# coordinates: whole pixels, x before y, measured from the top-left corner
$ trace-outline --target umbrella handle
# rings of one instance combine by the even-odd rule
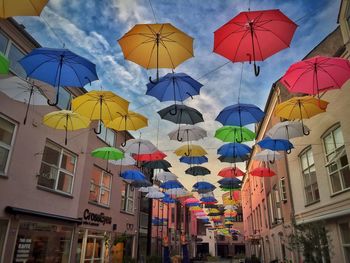
[[[95,127],[94,130],[95,134],[101,134],[102,131],[101,126],[101,122],[100,120],[99,128],[97,131]]]
[[[57,106],[58,105],[59,97],[59,86],[56,93],[56,101],[53,103],[50,102],[50,99],[47,100],[47,104],[50,106]]]
[[[175,116],[177,113],[177,109],[176,105],[173,111],[173,108],[170,112],[171,115]]]
[[[274,164],[275,163],[275,159],[271,161],[270,159],[269,163],[271,164]]]
[[[285,152],[288,154],[292,153],[291,152],[291,149],[289,149]]]
[[[193,96],[188,92],[185,93],[188,94],[191,98],[193,101]]]
[[[304,126],[302,123],[302,127],[303,133],[306,137],[307,136],[310,134],[310,131],[306,131]]]
[[[183,141],[183,138],[180,138],[179,130],[178,129],[177,135],[177,139],[179,142]]]
[[[159,82],[159,78],[158,77],[155,81],[151,79],[153,78],[150,76],[149,79],[150,83],[155,84],[157,84]]]
[[[256,77],[259,76],[260,72],[260,66],[257,66],[254,60],[254,72]]]

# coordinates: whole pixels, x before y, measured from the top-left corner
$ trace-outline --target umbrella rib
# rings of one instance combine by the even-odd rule
[[[163,40],[160,40],[160,44],[164,47],[167,53],[169,58],[172,65],[172,68],[176,68],[175,67],[173,60],[169,51],[167,47],[164,43]]]
[[[214,48],[214,50],[218,48],[224,41],[232,35],[238,33],[244,32],[244,37],[243,35],[241,39],[243,39],[245,36],[249,31],[245,30],[247,29],[240,29],[242,28],[239,29],[231,32],[227,35],[218,43],[217,44]]]
[[[157,42],[154,42],[150,53],[149,60],[148,61],[146,69],[147,68],[148,69],[150,65],[153,53],[155,49],[156,43]]]
[[[299,80],[300,79],[302,78],[300,77],[304,77],[302,76],[310,72],[311,71],[313,71],[313,69],[311,68],[304,70],[297,78],[294,82],[294,83],[291,87],[292,90],[296,84]]]
[[[269,32],[279,39],[282,43],[286,45],[286,47],[289,47],[289,44],[288,44],[282,39],[274,32],[271,30],[265,28],[261,26],[256,26],[259,28],[264,29],[261,31],[268,32]]]
[[[329,76],[336,84],[338,87],[341,87],[337,81],[338,80],[334,79],[334,77],[330,74],[328,74],[330,73],[321,67],[319,67],[319,69]]]
[[[47,60],[43,62],[42,62],[38,65],[31,71],[28,73],[27,74],[28,78],[29,77],[40,67],[45,64],[53,61],[57,59],[53,59],[51,60]],[[25,57],[27,58],[30,56]]]
[[[262,60],[264,60],[263,54],[262,53],[261,48],[258,37],[257,36],[255,31],[253,31],[253,33],[255,37],[259,51],[260,55]],[[254,55],[255,57],[255,54]]]

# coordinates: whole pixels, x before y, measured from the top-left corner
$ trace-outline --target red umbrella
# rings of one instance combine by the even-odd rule
[[[341,58],[316,56],[296,63],[293,63],[280,81],[287,87],[290,92],[310,94],[313,95],[333,89],[339,89],[350,77],[350,65],[349,60]]]
[[[163,159],[168,156],[164,153],[158,150],[152,153],[146,154],[134,154],[133,157],[135,160],[140,161],[150,161],[163,160]]]
[[[221,169],[218,174],[219,176],[227,178],[237,177],[244,176],[245,173],[238,168],[236,167],[228,167]]]
[[[269,168],[261,167],[259,167],[254,169],[249,173],[253,176],[262,177],[271,177],[275,175],[275,173]]]
[[[255,75],[258,76],[260,70],[258,66],[257,67],[255,61],[262,61],[283,49],[289,47],[292,38],[297,27],[297,25],[279,10],[275,10],[249,11],[240,13],[228,22],[214,32],[214,51],[233,62],[240,62],[249,61],[249,63],[254,62]]]

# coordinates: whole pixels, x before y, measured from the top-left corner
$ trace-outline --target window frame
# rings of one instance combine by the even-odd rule
[[[8,149],[8,145],[6,145],[0,141],[0,147],[2,147],[4,148],[9,150],[8,156],[7,158],[5,167],[4,172],[1,172],[0,170],[0,177],[2,176],[7,177],[8,170],[10,163],[14,146],[15,138],[17,134],[18,125],[17,123],[1,113],[0,114],[0,118],[2,118],[15,126],[13,131],[10,148]]]
[[[107,145],[113,147],[117,146],[116,145],[117,138],[116,137],[117,133],[112,129],[106,127],[102,121],[101,126],[101,133],[97,134],[96,136]],[[112,132],[113,134],[113,144],[110,144],[107,139],[107,136],[108,132]],[[102,134],[105,132],[102,132],[103,129],[106,130],[104,137],[103,139]],[[100,125],[100,121],[99,120],[98,125]]]
[[[90,203],[100,205],[98,206],[110,207],[111,194],[112,186],[112,182],[113,178],[112,174],[108,172],[96,165],[94,165],[93,169],[98,169],[100,173],[100,179],[98,183],[92,182],[93,181],[90,177],[90,185],[89,192],[91,192],[92,186],[99,188],[99,191],[98,196],[96,201],[90,199],[90,194],[89,197],[89,201]],[[102,191],[106,191],[109,192],[108,204],[101,203]],[[110,177],[109,188],[103,186],[103,180],[105,175],[107,175]]]
[[[51,141],[52,140],[47,140],[45,143],[44,149],[45,151],[45,147],[49,144],[51,147],[52,145],[51,149],[55,149],[55,148],[59,150],[59,161],[57,167],[53,166],[53,165],[46,162],[42,159],[40,163],[40,170],[43,163],[48,166],[55,168],[57,171],[54,188],[51,188],[37,183],[37,185],[41,188],[48,189],[51,191],[66,195],[70,195],[71,196],[73,192],[74,182],[77,167],[78,155]],[[67,192],[57,189],[60,174],[61,170],[65,175],[68,175],[72,177],[72,182],[70,188],[70,192]],[[65,153],[71,156],[75,157],[74,169],[73,173],[64,169],[65,168],[61,168],[63,155]],[[42,176],[39,172],[38,177]],[[43,156],[44,158],[44,153]]]
[[[280,197],[281,201],[286,202],[287,202],[287,192],[286,183],[286,179],[283,175],[283,177],[281,177],[279,183]]]
[[[345,262],[344,260],[345,263],[347,259],[348,261],[349,259],[347,257],[345,250],[345,248],[350,248],[350,243],[344,243],[343,234],[342,230],[340,225],[342,224],[346,224],[347,222],[349,229],[350,227],[350,222],[346,221],[341,221],[337,223],[338,227],[337,226],[339,233],[338,231],[339,235],[341,244],[342,252]]]
[[[127,213],[133,215],[135,214],[135,188],[130,185],[131,184],[123,180],[124,193],[124,197],[122,193],[121,199],[122,203],[120,208],[121,212]],[[132,201],[132,211],[128,211],[128,207],[129,201]],[[130,190],[132,187],[133,196],[131,197],[129,197]]]

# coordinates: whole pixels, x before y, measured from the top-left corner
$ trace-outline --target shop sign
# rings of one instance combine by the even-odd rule
[[[89,225],[98,226],[101,224],[103,225],[112,223],[112,217],[107,216],[102,213],[102,212],[99,214],[91,212],[87,209],[85,209],[83,215],[83,219],[82,223],[86,225]]]
[[[15,257],[15,262],[27,262],[28,258],[29,260],[29,255],[31,247],[32,240],[29,238],[20,238],[18,242],[18,244]]]

